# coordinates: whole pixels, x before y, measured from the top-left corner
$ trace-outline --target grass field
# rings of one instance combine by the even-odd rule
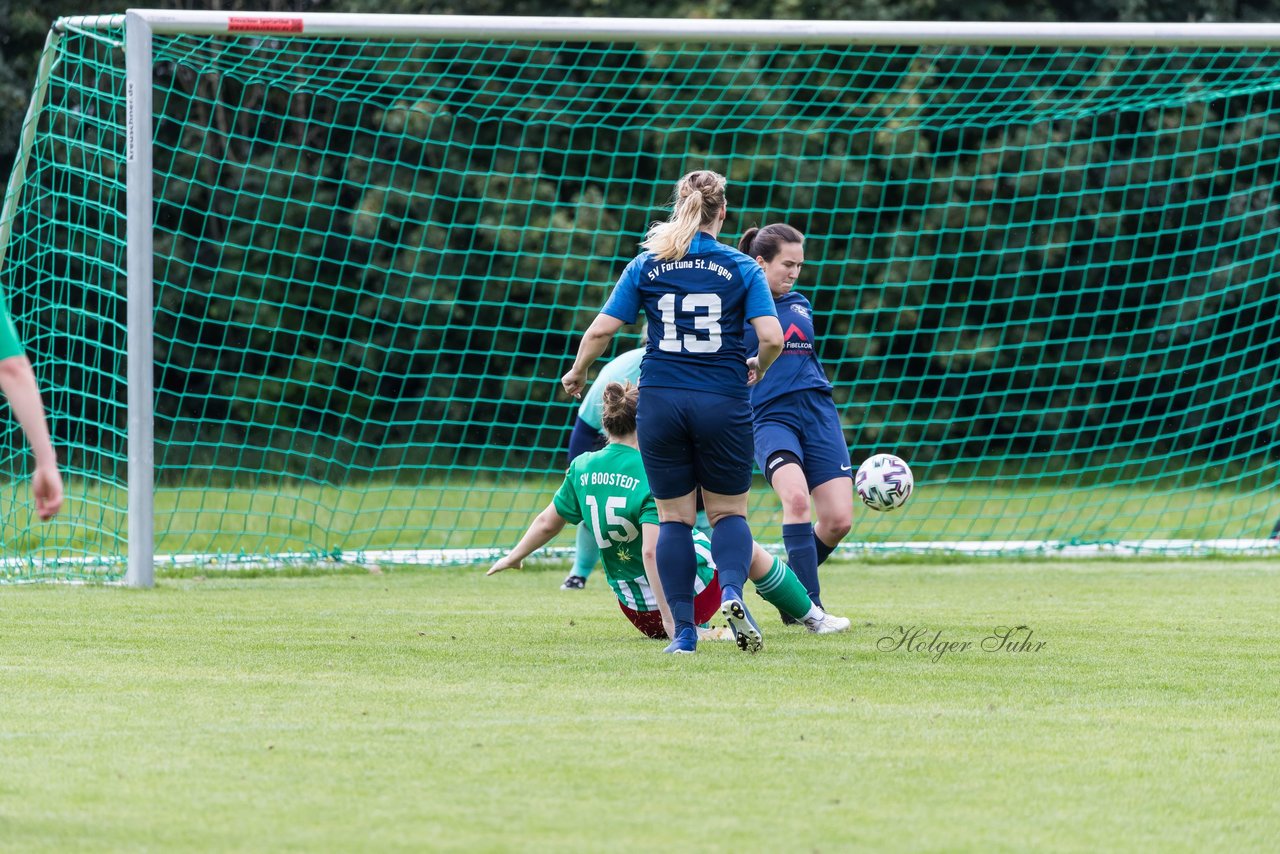
[[[667,846],[710,851],[960,850],[1271,850],[1280,828],[1273,788],[1280,759],[1280,564],[1273,561],[1100,562],[841,565],[826,570],[825,599],[856,622],[849,635],[816,638],[766,619],[766,650],[750,658],[726,643],[703,644],[697,656],[671,659],[625,624],[598,577],[580,594],[559,591],[560,567],[485,578],[477,568],[318,575],[162,579],[155,590],[60,586],[0,588],[0,849],[16,851],[171,850],[446,850],[645,851]],[[982,652],[980,643],[999,626],[1028,626],[1033,643],[1018,651]],[[935,650],[908,651],[894,642],[916,626]],[[974,643],[937,654],[939,642]]]

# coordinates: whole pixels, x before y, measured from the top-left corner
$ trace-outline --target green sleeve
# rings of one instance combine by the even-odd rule
[[[644,502],[641,507],[639,518],[640,524],[660,524],[660,520],[656,506],[656,501],[650,493],[646,497]]]
[[[11,357],[24,355],[25,351],[17,332],[8,308],[6,300],[0,295],[0,359],[6,359]]]
[[[553,498],[553,505],[562,518],[573,524],[577,524],[583,520],[576,492],[573,487],[572,482],[574,474],[572,465],[567,472],[565,479]]]

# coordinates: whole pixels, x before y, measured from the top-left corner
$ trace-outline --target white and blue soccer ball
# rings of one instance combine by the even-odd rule
[[[904,505],[911,495],[914,488],[914,477],[906,462],[893,454],[877,454],[867,459],[859,466],[855,479],[855,488],[862,501],[873,510],[884,512],[891,511]]]

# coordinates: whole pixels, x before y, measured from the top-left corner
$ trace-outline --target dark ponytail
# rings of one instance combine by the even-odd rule
[[[803,244],[804,235],[796,229],[784,223],[773,223],[760,228],[750,228],[743,235],[739,243],[739,250],[751,258],[762,257],[767,263],[775,258],[783,245],[792,244]]]

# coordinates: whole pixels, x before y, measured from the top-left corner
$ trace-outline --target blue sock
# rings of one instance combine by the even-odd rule
[[[818,601],[820,593],[818,575],[819,556],[815,544],[816,538],[809,523],[792,523],[782,525],[783,542],[788,556],[788,564],[801,582],[812,600]]]
[[[691,526],[676,522],[661,522],[656,549],[656,556],[659,575],[669,607],[671,611],[677,634],[683,629],[694,627],[694,588],[697,566]]]
[[[589,576],[600,556],[600,550],[593,534],[585,523],[581,523],[577,526],[576,539],[576,555],[571,574],[585,578]]]
[[[712,555],[716,565],[722,593],[742,599],[742,588],[746,581],[754,545],[748,523],[743,516],[728,516],[720,519],[713,529],[711,540]]]
[[[828,545],[820,539],[814,530],[813,539],[817,554],[817,564],[820,565],[833,553],[834,547]]]

